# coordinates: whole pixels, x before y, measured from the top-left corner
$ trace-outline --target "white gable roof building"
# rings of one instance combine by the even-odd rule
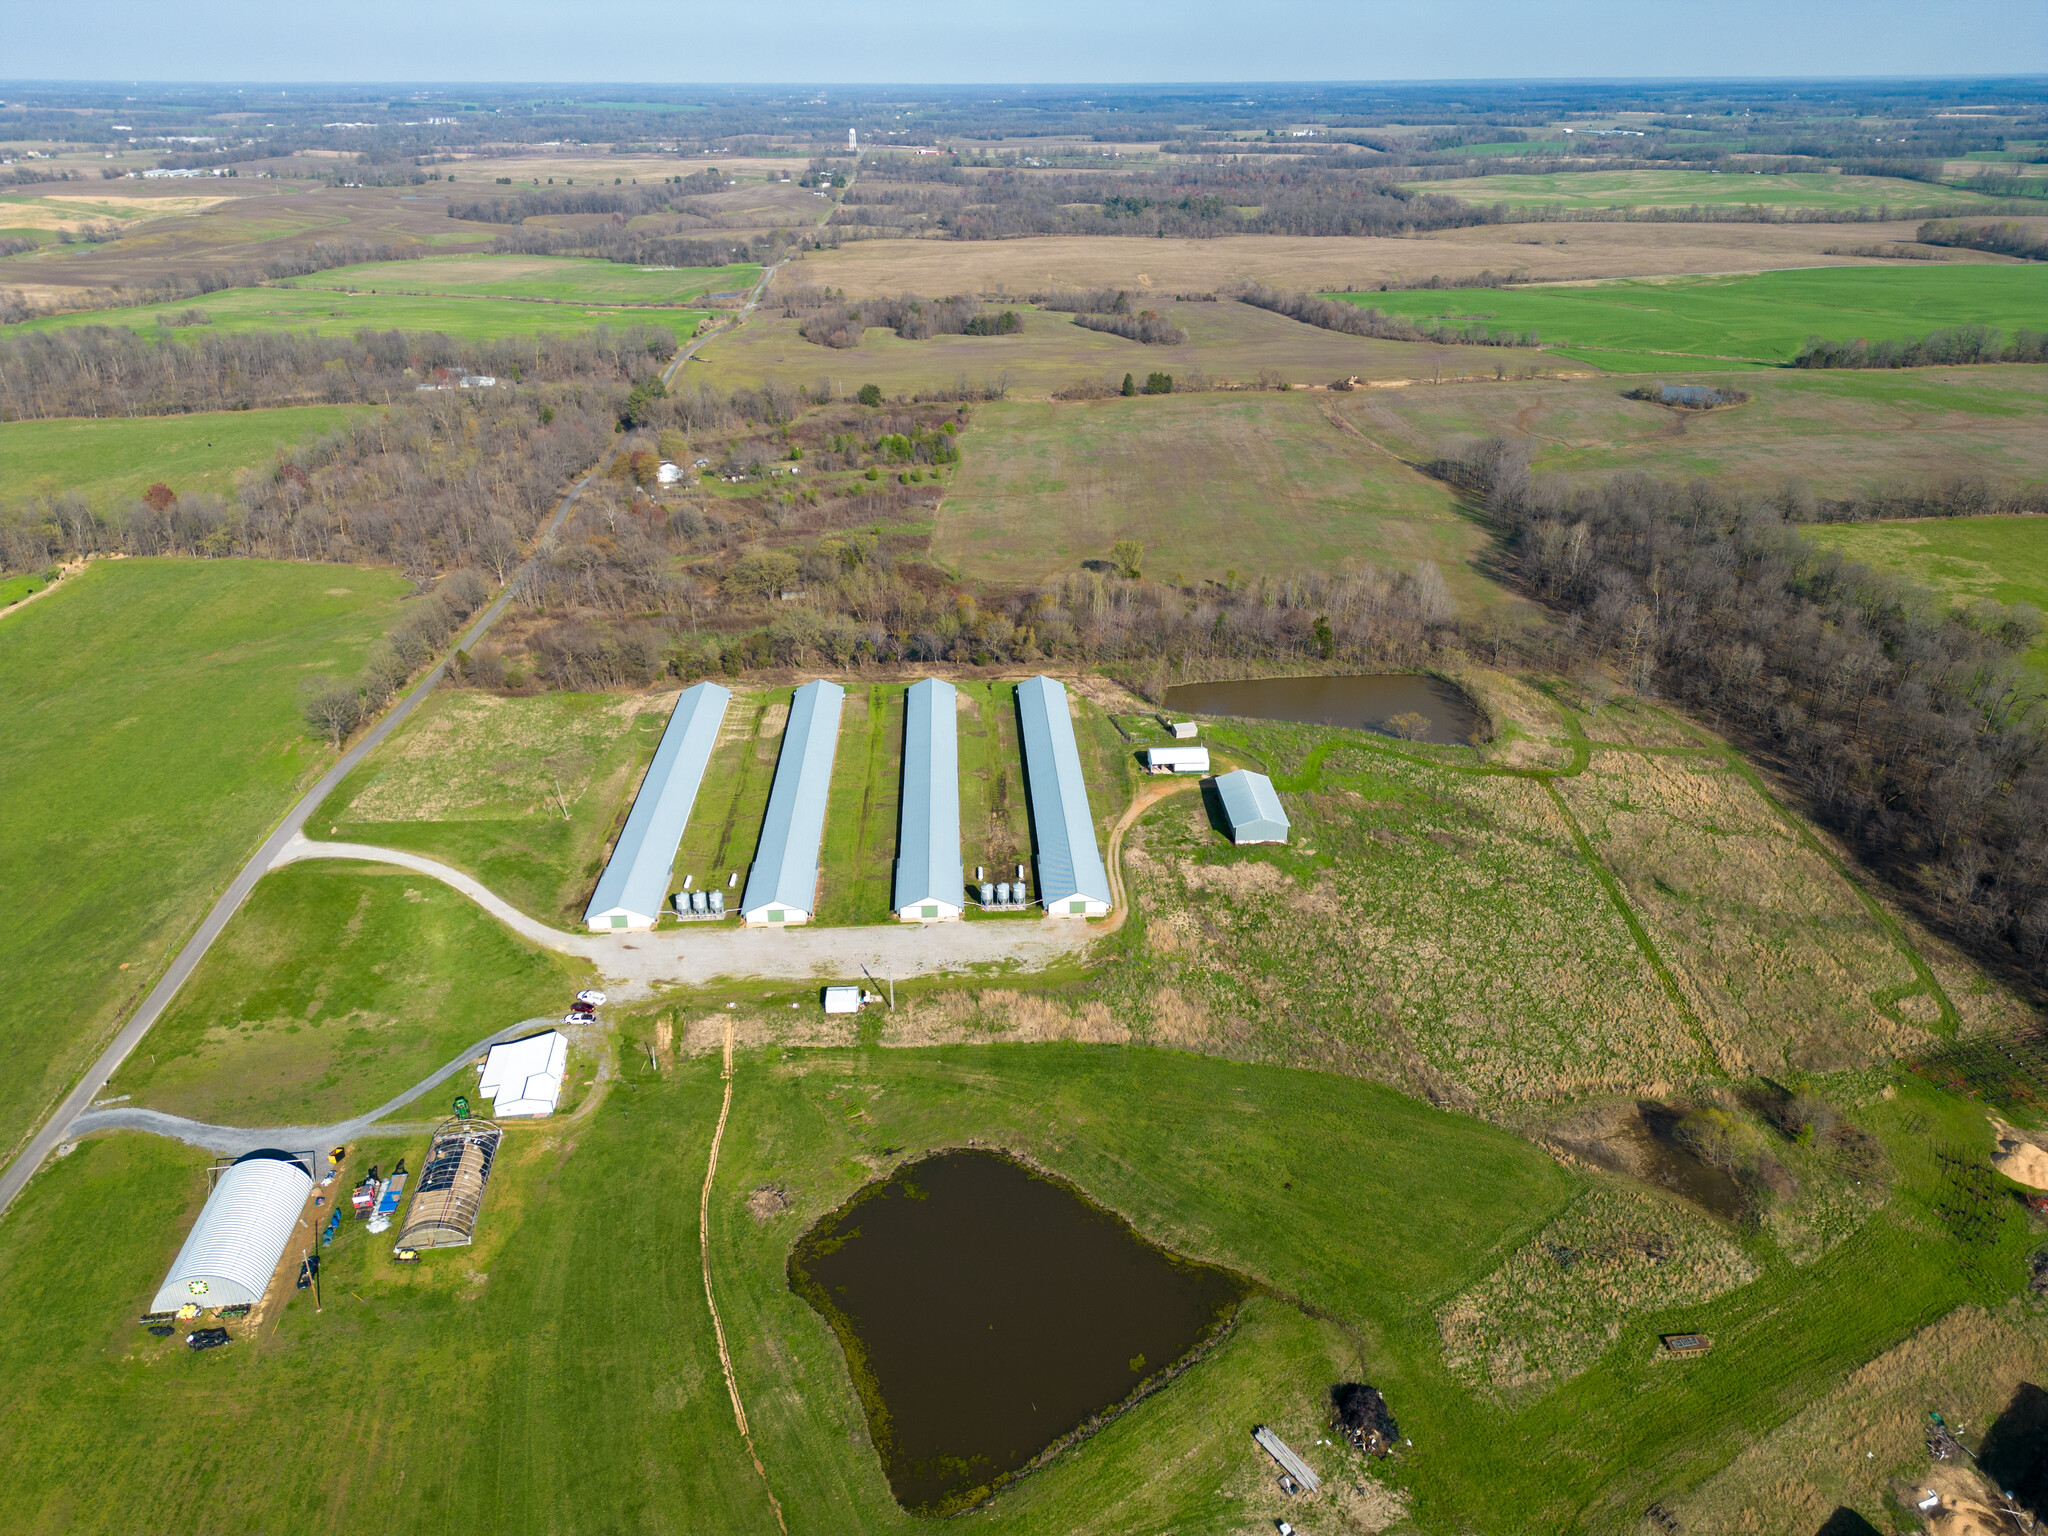
[[[492,1047],[483,1068],[478,1090],[482,1097],[494,1100],[493,1118],[540,1117],[551,1114],[560,1096],[566,1072],[567,1037],[558,1031],[548,1032]]]

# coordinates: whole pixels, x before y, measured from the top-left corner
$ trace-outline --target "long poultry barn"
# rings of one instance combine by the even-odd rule
[[[729,689],[704,681],[681,693],[611,856],[597,884],[585,916],[591,931],[636,930],[653,928],[666,902],[673,863],[731,698]]]
[[[960,854],[960,814],[957,730],[957,689],[945,680],[927,678],[907,688],[900,807],[899,856],[896,860],[892,907],[900,921],[919,922],[961,918],[965,904],[964,874]]]
[[[1109,913],[1113,896],[1097,843],[1065,687],[1054,679],[1040,675],[1026,680],[1016,690],[1032,820],[1036,839],[1040,897],[1048,914],[1064,916],[1099,916]]]
[[[170,1312],[189,1304],[208,1309],[257,1303],[267,1287],[311,1191],[314,1179],[303,1161],[286,1151],[267,1149],[249,1152],[222,1171],[151,1305],[151,1312]]]
[[[747,925],[794,925],[810,921],[815,910],[821,844],[844,695],[843,687],[825,680],[815,680],[795,690],[756,853],[742,897],[741,912]]]

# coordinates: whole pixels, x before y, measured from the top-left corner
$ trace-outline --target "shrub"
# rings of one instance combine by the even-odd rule
[[[858,392],[857,399],[859,404],[869,407],[879,407],[883,401],[882,391],[878,385],[870,383],[862,386]]]
[[[1148,375],[1142,392],[1148,395],[1166,395],[1173,393],[1174,383],[1171,375],[1161,372],[1154,372]]]

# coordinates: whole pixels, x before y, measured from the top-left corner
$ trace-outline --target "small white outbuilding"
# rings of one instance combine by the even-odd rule
[[[683,472],[680,466],[672,462],[662,462],[659,466],[657,472],[657,482],[662,485],[671,485],[677,483],[682,477]]]
[[[494,1100],[493,1118],[541,1117],[551,1114],[559,1098],[565,1077],[567,1037],[557,1030],[493,1046],[483,1068],[478,1090],[481,1097]]]
[[[825,988],[823,996],[824,1010],[827,1014],[853,1014],[859,1012],[862,1000],[862,989],[855,986],[831,986]]]
[[[1154,774],[1167,773],[1204,775],[1210,772],[1210,756],[1207,747],[1147,748],[1146,757],[1148,770]]]

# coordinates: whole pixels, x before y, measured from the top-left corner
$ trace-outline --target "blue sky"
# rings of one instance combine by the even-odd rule
[[[2048,71],[2048,5],[2039,0],[1323,0],[1037,0],[1027,4],[946,0],[721,0],[715,4],[628,0],[332,0],[317,6],[291,0],[0,0],[0,77],[13,79],[379,81],[979,83],[2017,74]]]

